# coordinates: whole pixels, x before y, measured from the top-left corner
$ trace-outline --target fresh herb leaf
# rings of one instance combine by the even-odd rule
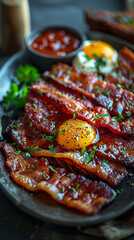
[[[30,158],[31,157],[30,153],[26,152],[24,155],[24,158]]]
[[[67,70],[66,73],[68,76],[70,74],[70,70]]]
[[[110,91],[108,91],[105,90],[101,92],[106,95],[110,95]]]
[[[48,167],[54,172],[57,173],[57,171],[51,166]]]
[[[62,193],[66,192],[65,191],[65,186],[62,186]]]
[[[124,147],[122,147],[122,150],[123,154],[126,154]]]
[[[23,83],[25,84],[29,84],[28,85],[33,83],[34,81],[40,77],[40,73],[39,73],[37,68],[31,65],[20,65],[18,68],[18,69],[15,74],[18,80]]]
[[[50,144],[48,147],[49,149],[52,153],[56,153],[56,151]]]
[[[62,129],[61,132],[64,133],[65,133],[65,129]]]
[[[126,110],[126,114],[129,118],[131,116],[131,112],[127,111]]]
[[[37,109],[37,105],[33,103],[34,108]]]
[[[122,88],[124,89],[124,85],[122,85],[118,83],[117,86],[117,87]]]
[[[73,113],[73,120],[77,119],[76,118],[76,115],[75,114],[79,112],[75,111]]]
[[[116,191],[117,194],[121,194],[120,190],[118,188]]]
[[[86,151],[86,147],[84,146],[81,151],[81,156],[84,155],[85,151]]]
[[[17,151],[13,152],[17,155],[21,153],[21,150],[19,150]]]
[[[38,149],[40,147],[38,146],[34,147],[34,149],[31,145],[30,147],[28,146],[25,148],[30,151],[34,151]]]
[[[92,60],[90,59],[92,58],[88,57],[89,56],[85,54],[83,57],[88,61]]]
[[[13,125],[14,128],[19,129],[20,129],[20,127],[16,125]]]
[[[53,75],[57,75],[58,72],[56,71],[51,73]]]
[[[38,93],[41,97],[43,94],[41,90],[39,90]]]

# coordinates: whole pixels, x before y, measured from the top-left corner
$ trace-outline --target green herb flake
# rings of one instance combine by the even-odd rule
[[[62,97],[64,95],[60,94],[59,97]]]
[[[127,111],[126,110],[126,114],[129,118],[131,116],[131,112]]]
[[[81,96],[83,97],[83,100],[87,100],[86,99],[85,95]]]
[[[116,191],[117,194],[121,194],[120,190],[118,188]]]
[[[121,76],[123,75],[121,70],[119,70],[118,73],[119,77],[123,77]]]
[[[14,128],[19,129],[20,129],[20,127],[16,125],[13,125]]]
[[[65,133],[65,129],[62,129],[61,132],[64,133]]]
[[[108,91],[105,90],[101,92],[106,95],[110,95],[110,91]]]
[[[105,159],[103,159],[104,169],[106,169],[108,167],[108,163],[109,161]]]
[[[67,70],[66,73],[68,75],[70,75],[71,71],[69,70]]]
[[[100,87],[96,87],[98,88],[94,88],[93,91],[94,92],[96,92],[100,93]]]
[[[116,72],[112,72],[112,75],[116,78],[117,77],[117,73]]]
[[[21,153],[21,150],[19,150],[17,151],[13,152],[17,155]]]
[[[103,79],[103,78],[100,74],[98,77],[98,80],[102,81]]]
[[[122,85],[118,83],[117,86],[117,87],[122,88],[124,89],[124,85]]]
[[[83,129],[85,127],[81,126],[78,126],[78,128]]]
[[[59,73],[56,71],[51,73],[53,75],[57,75]]]
[[[30,127],[34,126],[33,125],[33,124],[30,120]]]
[[[67,174],[68,179],[71,175],[72,174]]]
[[[34,108],[37,109],[37,105],[33,103]]]
[[[55,173],[57,173],[57,171],[51,166],[48,167]]]
[[[46,177],[44,173],[42,173],[42,176],[45,178]]]
[[[90,133],[88,130],[86,134],[88,136]]]
[[[26,152],[24,155],[24,158],[30,158],[31,157],[30,153]]]
[[[32,164],[31,167],[34,169],[38,169]]]
[[[66,192],[65,191],[65,186],[62,186],[62,193]]]
[[[128,101],[127,103],[127,107],[130,107],[130,103]]]
[[[77,119],[76,118],[76,115],[75,114],[79,112],[75,111],[73,113],[73,120]]]
[[[43,119],[42,121],[45,122],[48,120],[44,118]]]
[[[83,57],[88,61],[90,61],[92,59],[85,54]]]
[[[50,121],[52,125],[53,124],[54,126],[55,122],[54,121]]]
[[[122,149],[123,154],[126,154],[126,152],[123,146]]]
[[[40,147],[38,146],[34,147],[34,149],[31,145],[30,147],[28,146],[25,148],[30,151],[34,151],[38,149]]]
[[[81,151],[81,156],[84,155],[85,151],[86,151],[86,147],[84,146]]]
[[[41,97],[43,94],[41,90],[39,90],[38,93]]]
[[[56,151],[50,144],[48,147],[49,149],[52,153],[56,153]]]

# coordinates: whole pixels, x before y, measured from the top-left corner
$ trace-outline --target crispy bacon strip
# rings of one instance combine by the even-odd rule
[[[11,176],[15,182],[29,190],[34,191],[41,190],[46,192],[50,195],[57,201],[68,207],[77,209],[89,215],[96,213],[106,204],[110,202],[115,198],[116,194],[114,190],[113,190],[107,185],[101,182],[94,181],[90,180],[83,176],[72,173],[67,173],[65,169],[61,168],[57,168],[50,166],[48,162],[44,159],[33,158],[29,157],[30,158],[25,159],[25,153],[15,154],[17,151],[12,145],[7,143],[3,143],[3,149],[5,153],[6,157],[6,165],[10,168],[11,172]]]
[[[99,128],[98,131],[99,141],[87,147],[87,152],[89,149],[94,150],[94,146],[98,147],[97,148],[95,152],[96,155],[103,159],[107,159],[129,167],[134,167],[134,140],[133,138],[125,139],[115,134],[114,134],[103,128]],[[12,127],[11,130],[11,135],[14,141],[25,151],[27,150],[27,146],[29,146],[33,148],[33,149],[38,146],[45,149],[48,149],[48,146],[51,144],[56,148],[58,152],[66,152],[66,149],[65,149],[58,145],[56,141],[54,135],[52,138],[53,132],[53,130],[50,134],[50,139],[46,140],[46,139],[43,132],[42,133],[37,129],[32,126],[30,126],[30,122],[26,119],[18,119],[15,124],[18,128]],[[49,136],[48,134],[45,135]]]
[[[58,83],[66,88],[70,88],[74,90],[76,92],[83,94],[88,98],[93,100],[98,104],[108,109],[111,113],[113,115],[123,114],[124,118],[128,118],[128,113],[127,115],[128,110],[131,114],[134,114],[134,97],[133,93],[132,93],[106,81],[101,81],[97,79],[97,77],[91,74],[81,73],[79,72],[73,67],[63,64],[59,64],[53,65],[51,71],[49,72],[45,72],[43,75],[44,78],[49,78]],[[66,74],[69,70],[70,74]],[[127,104],[129,101],[129,107]],[[53,74],[53,73],[57,73],[58,74]]]
[[[75,171],[81,171],[85,174],[87,175],[92,174],[97,176],[108,182],[109,184],[113,185],[117,185],[127,174],[126,168],[122,166],[117,163],[109,161],[100,157],[96,156],[88,162],[85,162],[85,158],[88,154],[88,147],[87,150],[83,156],[81,156],[80,152],[74,151],[66,151],[68,150],[62,148],[56,141],[47,141],[46,143],[45,139],[40,140],[39,137],[35,138],[31,140],[33,133],[33,129],[28,129],[28,125],[23,120],[19,120],[15,123],[18,128],[12,128],[11,133],[13,139],[22,147],[24,151],[29,151],[32,156],[39,157],[53,157],[57,159],[58,163],[62,166],[66,163],[68,167],[71,167],[71,170],[75,165]],[[53,146],[56,152],[51,151],[47,150],[49,145]],[[43,145],[44,149],[43,148],[39,149]],[[27,128],[29,133],[28,135],[27,133]],[[44,140],[44,145],[42,144]],[[34,152],[34,147],[36,148]],[[31,135],[30,133],[31,130]]]
[[[116,134],[121,134],[128,135],[130,136],[134,134],[134,125],[130,124],[128,124],[129,119],[120,124],[115,120],[117,119],[112,119],[107,109],[100,107],[92,107],[88,108],[83,104],[77,100],[70,97],[63,93],[62,93],[54,88],[50,85],[42,81],[38,81],[32,85],[31,90],[35,92],[42,91],[43,96],[39,98],[41,98],[45,103],[46,99],[50,103],[54,105],[58,108],[62,109],[62,111],[66,113],[67,112],[72,115],[75,111],[77,117],[83,120],[85,120],[96,127],[104,127],[109,128],[109,130]],[[25,109],[27,113],[27,104]],[[132,119],[134,118],[133,116]]]

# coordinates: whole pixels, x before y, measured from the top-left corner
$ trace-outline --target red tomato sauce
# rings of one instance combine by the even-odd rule
[[[75,36],[63,30],[48,30],[35,39],[31,45],[32,48],[40,53],[47,55],[56,56],[64,56],[76,50],[80,45],[80,40]]]

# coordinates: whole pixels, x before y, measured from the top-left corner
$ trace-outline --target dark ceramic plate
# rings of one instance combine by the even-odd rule
[[[8,172],[5,166],[5,158],[2,152],[0,154],[0,186],[3,191],[14,204],[26,212],[35,217],[40,219],[59,224],[70,225],[93,225],[98,224],[116,217],[124,213],[130,209],[134,206],[134,186],[127,184],[127,181],[134,182],[134,176],[126,178],[118,187],[121,192],[113,202],[107,206],[102,209],[99,213],[92,216],[87,216],[78,211],[65,207],[53,200],[50,196],[43,192],[38,192],[31,195],[31,193],[23,189],[14,183],[10,177]],[[11,79],[12,75],[16,70],[19,64],[25,64],[27,63],[32,64],[32,60],[27,55],[26,51],[22,51],[12,57],[2,68],[0,74],[0,82],[6,80],[5,85]],[[123,46],[126,46],[133,50],[134,50],[134,46],[117,38],[99,33],[94,33],[88,37],[90,39],[103,40],[111,44],[119,51]]]

